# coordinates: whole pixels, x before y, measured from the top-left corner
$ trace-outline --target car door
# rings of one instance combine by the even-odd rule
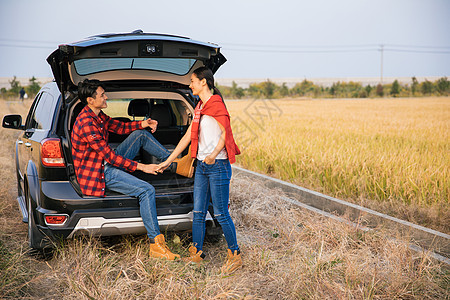
[[[19,141],[19,161],[21,176],[27,173],[27,168],[30,160],[34,162],[38,168],[39,164],[39,160],[40,142],[47,137],[53,119],[54,111],[53,112],[55,98],[50,94],[48,90],[44,89],[39,94],[32,106],[26,120],[25,130]]]
[[[38,169],[40,165],[40,149],[42,140],[48,137],[52,124],[54,113],[55,115],[55,102],[57,99],[51,94],[49,89],[44,89],[40,98],[37,104],[29,124],[30,126],[28,138],[29,159],[35,163]]]
[[[17,149],[18,170],[20,178],[20,182],[23,192],[23,184],[24,174],[26,174],[26,169],[28,162],[30,159],[30,150],[31,144],[29,139],[33,135],[34,131],[32,127],[32,120],[34,119],[34,115],[36,107],[43,93],[39,92],[36,96],[34,101],[29,111],[26,119],[25,124],[24,132],[18,137],[16,149]]]

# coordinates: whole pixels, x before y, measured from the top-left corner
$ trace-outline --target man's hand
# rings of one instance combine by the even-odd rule
[[[154,133],[156,131],[158,123],[157,121],[149,118],[150,119],[143,120],[141,124],[143,128],[151,127],[151,132]]]
[[[146,164],[138,163],[137,170],[139,170],[149,174],[157,175],[157,171],[159,168],[159,166],[155,164]]]

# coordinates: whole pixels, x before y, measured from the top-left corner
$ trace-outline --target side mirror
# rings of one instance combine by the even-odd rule
[[[3,117],[2,127],[7,128],[15,129],[19,129],[23,130],[24,128],[24,126],[22,124],[22,117],[19,115],[7,115]]]

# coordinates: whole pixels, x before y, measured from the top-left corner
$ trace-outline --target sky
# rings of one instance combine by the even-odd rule
[[[216,74],[216,78],[322,78],[377,77],[381,76],[381,54],[383,54],[383,77],[440,76],[450,76],[450,0],[285,0],[238,0],[216,1],[193,0],[189,1],[113,0],[38,0],[0,0],[0,77],[53,77],[45,58],[60,44],[76,41],[89,36],[105,33],[130,32],[137,29],[147,32],[164,33],[185,36],[200,41],[216,43],[222,47],[221,51],[228,60]]]

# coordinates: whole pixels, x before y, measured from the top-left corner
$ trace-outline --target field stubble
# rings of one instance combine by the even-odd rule
[[[206,246],[207,255],[206,263],[199,267],[189,265],[179,262],[166,262],[148,258],[149,245],[145,236],[132,237],[128,236],[110,240],[83,238],[67,241],[59,245],[51,261],[27,255],[26,226],[20,222],[21,218],[15,198],[16,194],[13,156],[13,141],[19,132],[1,129],[0,171],[2,176],[0,206],[0,296],[7,298],[39,299],[194,299],[395,299],[444,299],[449,297],[449,271],[447,267],[431,259],[427,253],[417,253],[409,250],[407,240],[399,236],[397,241],[388,237],[396,234],[382,230],[365,233],[341,223],[318,216],[287,203],[281,199],[282,192],[268,189],[244,177],[236,176],[232,178],[231,213],[236,224],[245,264],[244,268],[227,277],[220,276],[219,269],[225,257],[225,242]],[[1,115],[14,112],[25,113],[26,107],[8,106],[0,100]],[[176,243],[170,238],[170,247],[181,253],[187,253],[186,246]]]
[[[450,98],[384,99],[322,100],[261,100],[231,101],[227,103],[232,116],[232,124],[237,130],[236,138],[243,151],[236,161],[245,168],[270,175],[320,192],[378,210],[415,223],[450,233],[450,211],[449,207],[450,185]]]

